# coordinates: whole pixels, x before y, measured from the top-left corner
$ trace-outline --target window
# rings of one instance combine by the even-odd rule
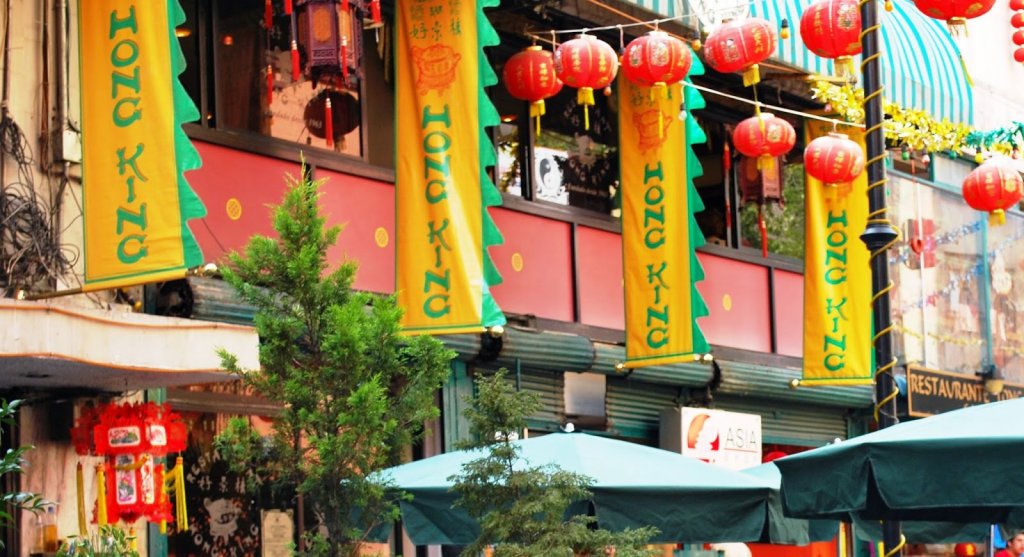
[[[188,21],[177,30],[188,66],[181,80],[205,116],[201,125],[218,130],[256,134],[270,138],[391,165],[391,125],[362,126],[368,98],[390,109],[392,94],[384,79],[384,61],[376,50],[386,34],[374,29],[364,29],[362,21],[330,4],[309,4],[301,10],[297,5],[293,28],[301,71],[293,73],[292,58],[293,17],[284,13],[284,0],[273,0],[269,28],[266,23],[264,0],[182,0]]]

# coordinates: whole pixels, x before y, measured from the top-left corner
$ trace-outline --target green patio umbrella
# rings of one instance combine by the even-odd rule
[[[782,499],[780,491],[781,475],[774,462],[769,462],[756,466],[741,471],[768,482],[773,489],[766,503],[766,522],[759,542],[790,545],[806,545],[811,542],[832,540],[838,535],[839,520],[812,520],[791,518],[784,515]]]
[[[631,527],[655,526],[660,532],[651,542],[688,543],[726,541],[756,541],[760,537],[766,516],[766,503],[772,490],[765,481],[752,476],[722,468],[668,451],[582,433],[557,433],[518,441],[521,466],[553,465],[590,477],[592,498],[577,505],[577,512],[593,513],[600,527],[615,531]],[[484,456],[482,451],[454,451],[384,470],[381,477],[412,496],[411,500],[401,502],[402,523],[415,544],[468,544],[479,534],[477,524],[460,509],[452,507],[458,497],[450,489],[449,477],[460,472],[464,463]]]
[[[1024,504],[1024,398],[975,406],[899,424],[865,435],[773,461],[782,473],[782,494],[787,516],[803,518],[840,518],[851,515],[870,520],[939,521],[967,523],[1018,523]]]

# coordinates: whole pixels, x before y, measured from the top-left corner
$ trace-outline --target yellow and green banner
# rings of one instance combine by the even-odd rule
[[[630,368],[692,360],[693,355],[708,352],[708,343],[696,324],[696,318],[707,314],[707,309],[696,287],[696,281],[704,279],[694,249],[705,242],[692,214],[703,207],[692,183],[693,178],[700,175],[700,166],[691,144],[704,140],[704,135],[688,110],[685,120],[680,119],[681,96],[692,90],[685,105],[693,109],[704,105],[696,90],[676,84],[669,87],[666,95],[660,95],[650,88],[637,86],[621,76],[618,81],[624,290],[625,294],[626,366]]]
[[[185,66],[174,28],[186,20],[177,0],[90,0],[79,3],[83,166],[85,291],[90,291],[183,277],[187,268],[202,264],[202,254],[186,223],[189,219],[205,216],[205,208],[184,179],[183,172],[200,167],[199,155],[180,127],[182,123],[198,119],[200,115],[177,78]]]
[[[810,175],[806,176],[803,373],[802,382],[808,385],[842,385],[871,384],[873,380],[872,353],[871,275],[868,249],[859,237],[865,228],[868,214],[867,177],[863,171],[853,182],[827,187]],[[806,126],[807,142],[833,131],[832,123],[809,120]],[[864,148],[864,139],[862,130],[851,128],[842,131]]]
[[[498,82],[482,48],[498,44],[498,36],[484,15],[483,8],[498,5],[498,0],[419,0],[396,3],[397,18],[395,62],[396,78],[396,254],[397,296],[404,311],[403,326],[406,333],[444,334],[481,331],[488,326],[506,323],[488,288],[501,282],[486,249],[503,241],[486,208],[500,204],[500,195],[488,176],[486,167],[495,165],[497,155],[483,127],[498,125],[499,116],[483,89]]]

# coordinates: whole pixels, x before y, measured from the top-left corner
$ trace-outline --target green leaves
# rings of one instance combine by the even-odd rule
[[[14,524],[14,511],[19,509],[34,512],[41,512],[46,501],[36,494],[28,492],[12,492],[8,493],[0,493],[0,528],[5,528]],[[16,448],[8,449],[0,461],[0,485],[6,485],[5,476],[21,473],[25,462],[23,455],[34,447],[28,446],[22,446]],[[9,401],[0,398],[0,424],[12,427],[16,425],[15,414],[21,403],[20,400]],[[0,538],[0,549],[4,549],[4,543]]]
[[[328,226],[319,211],[321,181],[313,181],[304,165],[298,179],[290,177],[282,204],[274,208],[273,220],[277,238],[254,236],[242,254],[232,254],[224,276],[244,301],[256,306],[255,324],[261,340],[259,370],[241,370],[232,354],[220,353],[223,367],[236,373],[253,392],[281,405],[281,412],[274,418],[273,435],[259,437],[245,420],[235,420],[219,439],[219,450],[239,467],[248,467],[278,486],[293,486],[323,519],[322,531],[307,533],[306,555],[357,555],[359,541],[398,513],[394,500],[386,495],[386,485],[366,479],[369,473],[397,463],[405,448],[422,437],[422,424],[438,415],[433,398],[447,377],[454,354],[432,337],[401,337],[401,311],[393,297],[352,291],[357,264],[348,260],[333,267],[326,253],[336,242],[341,228]]]

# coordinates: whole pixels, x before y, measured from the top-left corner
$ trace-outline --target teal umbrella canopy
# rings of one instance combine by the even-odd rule
[[[518,441],[519,455],[518,467],[552,465],[590,477],[591,500],[579,502],[575,511],[594,515],[600,527],[614,531],[632,527],[655,526],[659,531],[653,542],[691,543],[725,541],[757,541],[761,535],[771,488],[764,480],[667,451],[581,433],[557,433]],[[450,489],[452,483],[448,478],[459,473],[465,463],[485,456],[483,451],[454,451],[380,471],[381,478],[411,495],[411,500],[401,502],[403,525],[415,544],[468,544],[480,533],[476,522],[453,504],[458,497]]]
[[[743,472],[764,480],[771,486],[772,491],[766,504],[766,523],[759,542],[792,545],[806,545],[811,542],[832,540],[838,535],[839,520],[812,520],[791,518],[784,515],[783,505],[781,493],[781,474],[773,461],[743,470]]]
[[[838,518],[850,516],[871,520],[938,521],[965,523],[1018,523],[1024,505],[1024,398],[975,406],[899,424],[865,435],[773,461],[782,473],[782,493],[786,515],[799,518]]]

